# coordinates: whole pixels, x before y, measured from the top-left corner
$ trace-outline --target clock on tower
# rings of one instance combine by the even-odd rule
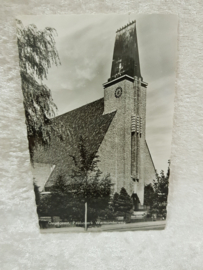
[[[115,93],[115,97],[118,98],[122,95],[122,89],[123,88],[120,87],[116,88]]]

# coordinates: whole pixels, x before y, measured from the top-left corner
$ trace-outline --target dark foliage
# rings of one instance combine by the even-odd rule
[[[114,194],[112,202],[112,207],[114,211],[115,212],[119,211],[119,195],[117,192],[115,193]]]
[[[55,114],[57,107],[53,101],[50,89],[41,82],[47,78],[48,71],[51,66],[60,64],[59,56],[57,51],[54,37],[56,33],[55,29],[47,27],[42,31],[38,30],[36,26],[31,24],[26,27],[25,28],[20,20],[16,20],[17,24],[17,40],[19,56],[19,60],[21,80],[24,103],[25,114],[31,161],[33,157],[33,151],[36,141],[45,146],[49,144],[51,136],[51,133],[56,133],[61,140],[62,130],[58,130],[54,126],[50,124],[50,118],[55,116]],[[62,125],[60,129],[64,129]]]
[[[111,207],[107,207],[106,209],[100,211],[99,213],[99,217],[103,220],[110,220],[110,221],[114,220],[116,216]]]
[[[80,141],[78,147],[78,155],[72,157],[75,167],[73,171],[72,176],[69,182],[65,182],[65,177],[59,176],[52,188],[52,193],[41,198],[41,202],[38,208],[38,212],[40,216],[46,215],[51,216],[59,216],[63,219],[70,221],[79,221],[84,222],[85,202],[87,202],[88,206],[87,218],[88,222],[92,222],[95,223],[101,211],[105,211],[109,205],[111,190],[111,183],[109,175],[102,177],[102,172],[98,169],[97,164],[99,161],[99,157],[95,154],[89,154],[85,146],[83,138],[81,136]]]
[[[35,184],[37,183],[33,182],[35,197],[36,205],[38,206],[40,203],[40,196],[39,187]]]
[[[170,171],[170,163],[169,161],[169,166],[166,174],[165,176],[164,171],[161,171],[160,176],[157,172],[156,176],[156,180],[153,181],[153,185],[150,184],[145,186],[145,200],[144,204],[148,206],[150,206],[151,212],[151,213],[155,213],[160,215],[164,217],[166,217],[166,210],[167,204],[168,190]]]
[[[147,185],[145,185],[144,192],[144,205],[152,207],[155,199],[155,192],[152,184],[151,183]]]
[[[81,135],[80,140],[78,147],[78,151],[79,155],[77,156],[72,156],[75,167],[72,174],[71,178],[71,182],[69,186],[69,189],[75,198],[75,199],[88,204],[88,216],[87,214],[88,221],[95,221],[98,216],[100,211],[106,209],[109,203],[111,191],[111,184],[110,175],[102,176],[102,172],[99,169],[97,165],[99,161],[99,156],[95,153],[89,153],[86,148],[84,140]]]
[[[127,217],[130,212],[132,211],[133,207],[133,203],[132,199],[128,194],[125,188],[121,188],[120,194],[116,193],[114,195],[112,205],[113,209],[117,216],[119,216],[119,215]]]
[[[79,156],[72,156],[73,162],[74,160],[75,167],[72,172],[71,180],[72,180],[69,186],[72,192],[76,197],[81,199],[82,201],[94,204],[95,202],[99,203],[99,199],[104,203],[106,197],[109,201],[111,190],[111,183],[109,175],[102,177],[102,173],[99,169],[97,165],[99,161],[99,156],[95,153],[88,153],[88,152],[85,146],[84,141],[82,137],[80,137],[80,142],[78,146],[78,150]]]

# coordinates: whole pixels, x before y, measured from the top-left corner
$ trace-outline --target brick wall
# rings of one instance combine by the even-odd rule
[[[154,179],[155,181],[155,172],[156,174],[154,165],[149,149],[147,143],[145,143],[146,147],[145,145],[145,158],[144,162],[145,172],[144,170],[145,174],[145,185],[153,182]]]
[[[132,150],[131,141],[131,116],[137,111],[137,101],[135,97],[135,91],[137,91],[134,83],[127,80],[122,81],[110,86],[104,90],[104,113],[108,113],[116,110],[117,112],[111,125],[100,147],[99,152],[102,158],[101,169],[106,172],[109,171],[115,184],[115,191],[119,192],[122,187],[124,187],[130,195],[134,192],[134,183],[132,180],[132,156],[135,157],[136,147]],[[139,139],[140,143],[140,150],[139,165],[140,179],[137,188],[138,197],[139,195],[142,204],[143,203],[144,185],[144,167],[143,163],[145,156],[145,128],[146,106],[146,89],[142,86],[140,93],[139,113],[142,118],[143,125],[142,126],[142,135]],[[122,87],[122,95],[118,98],[115,97],[115,91],[118,87]],[[135,159],[133,166],[139,161]],[[115,171],[114,165],[117,169]]]
[[[100,168],[104,175],[111,173],[110,174],[111,179],[113,186],[113,191],[116,192],[117,190],[117,160],[116,155],[117,157],[116,140],[116,124],[117,120],[115,114],[115,116],[98,150],[98,153],[100,161],[98,164],[99,169]]]
[[[146,88],[139,85],[140,89],[140,95],[139,110],[139,114],[142,118],[142,133],[140,139],[140,151],[139,170],[139,181],[137,185],[137,194],[140,200],[141,206],[144,202],[144,195],[145,177],[145,150],[146,146],[145,139],[146,121]]]
[[[116,114],[100,147],[98,153],[101,157],[100,168],[104,173],[110,173],[112,181],[114,184],[114,191],[119,192],[122,187],[124,187],[130,195],[134,192],[138,194],[141,204],[143,204],[144,198],[144,188],[145,182],[152,178],[154,179],[155,171],[145,140],[146,118],[146,86],[141,86],[141,82],[137,80],[134,84],[126,79],[108,87],[104,91],[104,114],[117,110]],[[131,136],[132,136],[131,129],[131,116],[137,113],[138,99],[137,101],[135,91],[138,91],[139,86],[139,114],[142,118],[142,134],[140,135],[135,134],[135,143],[132,149]],[[132,171],[136,171],[135,167],[138,163],[139,181],[136,186],[132,180]],[[122,95],[118,98],[115,97],[115,91],[118,87],[122,87]],[[136,154],[137,148],[137,142],[139,146],[139,152],[138,159]]]
[[[133,183],[131,177],[131,114],[133,107],[133,83],[126,80],[124,80],[109,87],[104,90],[104,114],[111,112],[116,110],[117,112],[101,145],[98,152],[102,159],[99,165],[102,171],[106,173],[109,172],[111,175],[112,182],[114,182],[114,191],[120,192],[121,187],[125,187],[129,194],[132,193]],[[115,96],[115,91],[118,87],[122,87],[122,93],[121,97],[117,98]]]

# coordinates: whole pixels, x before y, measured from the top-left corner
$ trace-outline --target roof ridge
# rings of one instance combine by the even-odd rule
[[[116,33],[122,30],[135,23],[136,23],[136,20],[132,20],[134,21],[130,22],[126,25],[117,30]]]
[[[71,112],[73,112],[86,106],[90,105],[99,101],[105,98],[101,98],[99,99],[98,99],[94,101],[83,105],[79,107],[74,109],[62,114],[57,116],[53,118],[50,119],[55,119],[65,115]]]

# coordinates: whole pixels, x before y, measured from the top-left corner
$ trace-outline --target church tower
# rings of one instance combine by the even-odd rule
[[[144,82],[141,74],[139,58],[136,28],[136,22],[133,21],[116,32],[116,36],[114,48],[111,72],[110,77],[107,82],[103,84],[104,88],[104,115],[116,110],[116,114],[114,118],[114,133],[113,138],[115,147],[114,151],[116,167],[115,180],[115,191],[119,192],[123,186],[129,194],[139,198],[139,202],[142,206],[144,202],[145,168],[145,160],[146,144],[145,140],[146,118],[146,91],[147,83]]]

